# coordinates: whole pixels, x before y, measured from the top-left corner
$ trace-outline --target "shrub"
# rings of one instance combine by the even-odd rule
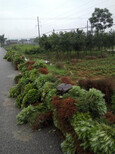
[[[46,64],[45,64],[44,60],[37,60],[33,65],[33,67],[38,68],[36,69],[41,68],[46,68]]]
[[[40,74],[38,78],[34,81],[34,84],[40,92],[41,93],[42,92],[42,88],[43,86],[47,81],[52,82],[54,83],[56,80],[57,79],[53,76],[51,75],[53,74],[48,74],[46,75]]]
[[[37,115],[37,107],[30,105],[26,108],[22,109],[22,111],[18,114],[16,118],[17,118],[17,124],[23,124],[29,122],[29,119],[33,117],[34,117],[35,120],[35,116],[36,117],[35,115]],[[33,121],[34,121],[34,120],[33,120]]]
[[[26,84],[28,84],[30,82],[29,78],[22,77],[19,81],[17,85],[17,87],[21,90],[23,90]]]
[[[64,67],[63,63],[62,62],[58,62],[55,64],[56,68],[61,69],[65,68]]]
[[[53,83],[51,82],[45,82],[44,86],[43,84],[42,92],[41,97],[42,95],[42,100],[45,100],[46,95],[50,92],[49,91],[53,89],[54,88],[55,88]]]
[[[68,84],[72,84],[71,78],[70,80],[68,77],[62,77],[61,80],[62,82]]]
[[[104,98],[103,99],[104,94],[100,93],[102,92],[93,88],[91,89],[90,89],[86,96],[86,101],[90,112],[92,116],[96,118],[97,117],[99,117],[103,115],[107,112],[107,110]]]
[[[82,146],[86,149],[89,148],[96,153],[100,153],[104,154],[107,153],[111,153],[109,154],[115,153],[115,147],[114,149],[115,141],[114,139],[115,135],[115,130],[111,127],[104,124],[100,124],[97,122],[93,121],[89,114],[88,113],[82,114],[84,113],[78,113],[77,111],[77,115],[74,115],[72,120],[71,123],[74,128],[74,129],[78,136],[83,142],[81,145]]]
[[[28,65],[32,65],[36,62],[34,61],[27,61],[26,64]]]
[[[32,55],[32,54],[36,54],[40,53],[44,51],[42,48],[38,47],[32,47],[34,48],[27,49],[25,50],[25,54]]]
[[[27,70],[27,66],[25,62],[23,63],[18,64],[18,70],[22,72],[26,71]]]
[[[112,98],[111,104],[112,104],[111,108],[113,113],[115,113],[115,91],[113,91],[113,94],[111,100]]]
[[[67,96],[68,98],[68,95],[73,98],[74,98],[80,101],[81,102],[85,102],[86,97],[87,93],[87,91],[83,89],[78,86],[73,86],[72,89],[69,90],[68,94],[63,95],[65,96],[62,97],[66,97],[66,95],[67,95]]]
[[[26,61],[24,59],[19,56],[21,55],[15,54],[13,59],[13,63],[17,62],[16,63],[18,64],[23,63]]]
[[[105,115],[108,122],[111,123],[115,124],[115,115],[111,112],[107,112]]]
[[[31,66],[30,64],[27,69],[30,70],[34,69],[33,68],[32,64]]]
[[[106,102],[110,103],[111,101],[111,97],[113,92],[113,88],[114,82],[113,80],[108,78],[109,79],[105,78],[107,79],[93,80],[81,80],[78,82],[81,87],[83,87],[87,90],[89,90],[91,88],[95,88],[99,90],[103,93],[105,94],[105,98]]]
[[[36,80],[37,77],[38,79],[38,74],[39,76],[38,71],[38,70],[34,68],[34,69],[31,70],[26,72],[25,75],[26,77],[30,79],[31,82],[32,80],[32,82]]]
[[[52,103],[54,109],[56,110],[57,118],[58,121],[61,129],[64,131],[67,130],[65,131],[70,132],[72,128],[71,127],[69,123],[69,121],[70,119],[77,110],[75,104],[74,105],[75,101],[71,98],[69,98],[62,100],[64,99],[60,99],[57,95],[56,97],[54,97],[51,103]]]
[[[70,134],[66,134],[66,139],[61,143],[61,147],[64,154],[75,154],[76,150],[75,143],[75,138]]]
[[[7,96],[15,98],[16,97],[20,94],[20,89],[16,86],[17,87],[12,87],[9,92],[9,95]]]
[[[66,98],[70,96],[71,97],[79,101],[76,103],[75,104],[78,110],[78,111],[83,112],[90,112],[93,117],[95,118],[105,114],[107,110],[104,98],[103,99],[104,93],[103,95],[100,91],[93,88],[88,91],[85,90],[80,88],[79,86],[73,86],[73,88],[67,93],[69,94],[66,94],[62,97],[65,98]]]
[[[23,94],[19,94],[17,97],[17,100],[16,98],[15,104],[17,108],[21,108],[21,106],[23,99],[25,95],[25,93],[21,93]]]
[[[27,107],[28,105],[33,104],[38,101],[39,95],[38,90],[34,89],[30,89],[24,97],[22,103],[21,108]]]
[[[49,73],[47,68],[39,68],[39,72],[43,74],[48,74]]]
[[[17,84],[18,82],[22,77],[22,74],[19,74],[15,76],[14,80]]]
[[[51,112],[48,112],[44,113],[38,113],[38,114],[35,121],[33,125],[33,129],[36,130],[40,128],[41,128],[51,125],[53,121],[52,118],[52,113]]]

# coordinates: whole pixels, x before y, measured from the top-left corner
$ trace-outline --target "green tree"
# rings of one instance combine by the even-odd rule
[[[4,45],[6,38],[5,39],[4,35],[0,35],[0,42],[1,46],[5,46]]]
[[[89,18],[89,20],[91,24],[92,28],[95,28],[96,32],[102,32],[107,28],[111,27],[113,24],[113,20],[112,15],[107,8],[102,9],[98,8],[95,8],[94,13],[93,11],[92,16],[93,17]]]

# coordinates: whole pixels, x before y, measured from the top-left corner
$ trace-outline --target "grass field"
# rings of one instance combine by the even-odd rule
[[[58,61],[56,57],[56,56],[50,53],[50,54],[45,53],[31,54],[25,54],[26,49],[27,50],[30,50],[34,48],[34,49],[39,47],[38,46],[30,45],[13,45],[15,46],[10,46],[6,47],[6,50],[13,50],[15,51],[23,54],[28,58],[32,60],[41,59],[47,60],[51,62],[52,63],[51,67],[50,65],[47,66],[49,71],[50,72],[59,77],[63,76],[67,76],[72,79],[75,83],[80,79],[87,79],[85,78],[92,79],[97,79],[106,77],[110,77],[115,78],[115,53],[114,55],[108,54],[109,55],[105,58],[98,58],[90,60],[85,58],[81,59],[65,58],[63,61],[58,59]],[[60,63],[61,67],[56,67],[57,62],[58,63]],[[98,56],[98,53],[97,54]]]

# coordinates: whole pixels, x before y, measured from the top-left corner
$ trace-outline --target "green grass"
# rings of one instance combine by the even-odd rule
[[[98,58],[94,60],[87,60],[82,58],[81,62],[71,63],[71,58],[69,57],[64,53],[63,56],[62,55],[60,59],[54,53],[54,52],[41,53],[37,54],[29,55],[25,54],[25,50],[31,49],[39,46],[31,45],[27,45],[23,44],[25,45],[14,45],[6,47],[6,50],[12,50],[20,53],[25,55],[26,57],[30,59],[35,60],[39,58],[40,59],[49,60],[49,61],[54,64],[51,66],[49,65],[47,66],[50,73],[52,73],[56,75],[65,76],[69,76],[70,78],[75,80],[76,77],[76,80],[83,78],[92,78],[109,77],[107,76],[115,78],[115,55],[108,55],[108,57],[106,58]],[[65,67],[61,69],[57,68],[55,65],[56,62],[59,62],[59,60],[63,63]],[[75,53],[76,52],[72,51],[72,59],[74,58],[75,60]],[[98,55],[101,53],[99,52],[92,52],[96,54],[94,55]],[[90,53],[91,52],[87,52],[89,56]],[[81,56],[83,53],[84,52],[81,52]],[[61,53],[59,54],[61,55]]]

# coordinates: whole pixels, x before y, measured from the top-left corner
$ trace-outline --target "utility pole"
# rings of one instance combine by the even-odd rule
[[[38,25],[37,24],[38,28],[38,38],[40,38],[40,28],[39,21],[39,17],[37,17],[37,21]]]
[[[88,34],[88,19],[87,21],[87,36]]]

